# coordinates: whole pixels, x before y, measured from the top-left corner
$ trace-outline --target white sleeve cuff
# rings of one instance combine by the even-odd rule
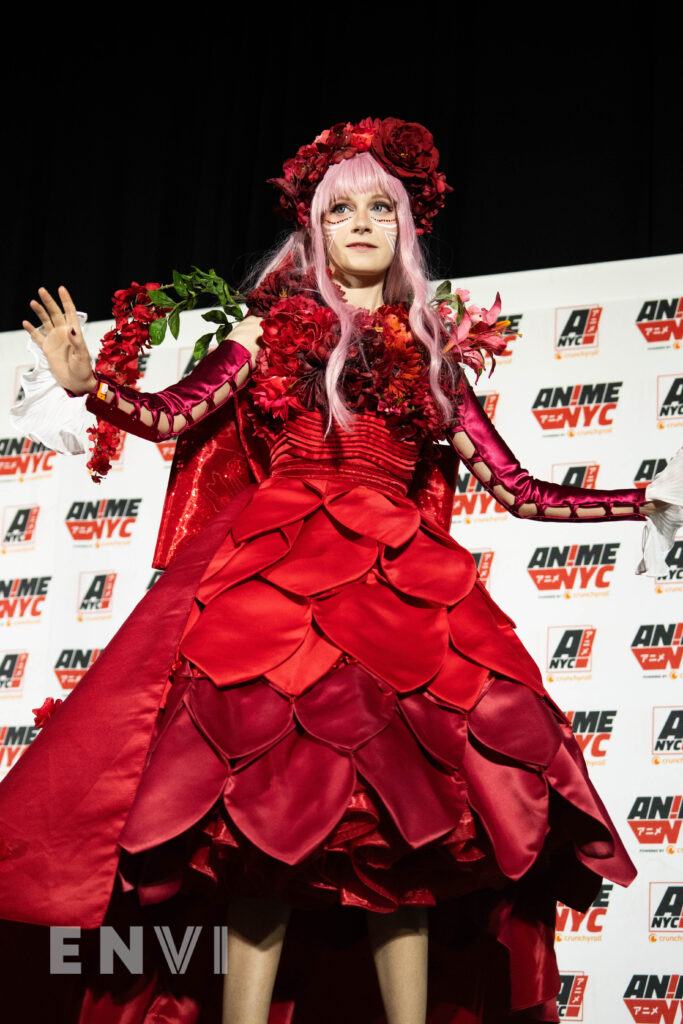
[[[647,486],[645,494],[648,500],[666,502],[668,507],[648,514],[648,521],[644,527],[642,541],[643,557],[635,570],[637,574],[646,574],[654,577],[666,575],[668,571],[666,556],[673,545],[679,530],[683,525],[683,448],[679,448],[663,471]]]
[[[9,414],[11,425],[24,436],[62,454],[82,454],[88,450],[87,428],[96,423],[96,417],[85,408],[86,396],[71,398],[53,377],[46,358],[39,346],[29,337],[27,348],[35,364],[20,375],[20,383],[23,393],[22,398],[10,408]],[[79,313],[78,317],[82,328],[87,320],[87,314]]]

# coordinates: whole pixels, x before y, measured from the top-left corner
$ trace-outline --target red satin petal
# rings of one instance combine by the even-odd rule
[[[430,683],[428,689],[431,694],[453,707],[467,710],[474,705],[490,675],[490,669],[462,656],[449,645],[442,667]]]
[[[425,749],[440,762],[452,769],[459,770],[467,740],[467,719],[461,712],[444,710],[422,693],[400,698],[399,706],[408,725]]]
[[[293,654],[279,665],[263,673],[270,682],[281,691],[295,696],[303,692],[323,676],[338,660],[342,652],[325,637],[320,634],[313,623],[306,633],[303,641]]]
[[[349,751],[356,750],[387,726],[394,714],[395,694],[385,683],[381,689],[378,681],[360,664],[346,664],[331,672],[295,703],[295,714],[306,732],[328,744]]]
[[[418,847],[436,839],[454,828],[461,816],[464,803],[464,789],[454,776],[441,771],[427,760],[410,730],[397,714],[388,726],[353,755],[357,769],[381,797],[397,826],[411,847]]]
[[[470,713],[469,724],[471,732],[485,746],[506,756],[533,765],[547,766],[553,759],[562,740],[562,732],[553,714],[540,698],[527,687],[504,679],[494,679],[486,694]],[[510,728],[510,722],[515,722],[514,728]]]
[[[302,642],[311,620],[311,610],[307,601],[288,596],[261,580],[251,580],[233,587],[218,596],[206,606],[195,624],[182,640],[180,649],[183,655],[218,685],[227,685],[255,678],[286,659]]]
[[[249,503],[232,524],[232,533],[235,540],[239,543],[258,534],[292,523],[313,511],[321,505],[322,499],[320,495],[300,480],[281,477],[273,477],[261,484]]]
[[[258,681],[248,684],[226,688],[218,688],[208,679],[199,678],[185,697],[185,702],[196,724],[207,738],[228,758],[236,758],[264,750],[273,745],[294,727],[291,705],[287,699],[281,696],[266,683]]]
[[[325,505],[332,516],[349,529],[375,539],[393,547],[401,546],[414,535],[420,523],[420,516],[417,507],[410,501],[387,497],[377,490],[360,485],[354,487],[348,492],[337,497],[326,498]]]
[[[313,514],[304,524],[290,552],[274,565],[262,572],[263,576],[278,586],[301,595],[312,595],[360,578],[368,572],[377,558],[378,546],[375,540],[353,534],[349,536],[345,528],[339,526],[322,508]]]
[[[201,602],[207,603],[221,592],[261,571],[286,555],[290,548],[290,541],[283,531],[278,529],[252,539],[251,541],[229,552],[222,566],[217,566],[211,574],[206,573],[196,595]]]
[[[224,794],[225,806],[238,828],[264,852],[288,864],[298,864],[321,843],[340,819],[353,793],[355,773],[351,759],[315,741],[292,731],[264,755],[231,776]]]
[[[181,705],[169,726],[164,733],[143,775],[127,820],[118,840],[119,844],[131,853],[136,853],[163,843],[187,830],[203,816],[219,798],[229,773],[228,766],[214,751],[192,721],[185,707]]]
[[[470,743],[467,743],[461,771],[467,785],[470,803],[479,816],[491,840],[497,861],[501,869],[509,878],[517,880],[531,867],[540,852],[549,829],[548,820],[548,789],[544,778],[538,773],[523,767],[490,760]]]
[[[540,694],[545,692],[538,667],[511,627],[500,620],[503,614],[488,595],[483,595],[481,586],[477,583],[468,595],[451,610],[448,617],[453,645],[458,651],[480,664],[486,665],[499,674],[522,682]]]
[[[399,549],[385,547],[381,557],[382,568],[387,578],[397,589],[422,599],[449,605],[461,600],[473,587],[476,577],[476,564],[471,554],[460,546],[452,547],[441,544],[422,530],[418,531],[406,545]]]
[[[442,664],[448,644],[447,614],[444,608],[422,607],[408,602],[386,585],[378,583],[350,584],[336,595],[313,602],[313,613],[316,621],[332,641],[398,690],[408,692],[415,689],[434,676]]]
[[[584,759],[573,736],[567,726],[566,742],[559,748],[555,757],[546,772],[548,783],[568,801],[599,824],[593,830],[595,837],[591,842],[577,840],[574,847],[578,857],[590,870],[624,886],[629,885],[637,873],[620,838],[613,828],[608,813],[588,775]]]

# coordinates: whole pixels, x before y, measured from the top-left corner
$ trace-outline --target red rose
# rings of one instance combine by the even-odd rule
[[[437,168],[439,155],[434,145],[432,134],[419,123],[405,122],[395,118],[387,118],[382,121],[379,129],[373,140],[371,149],[377,157],[392,173],[401,178],[427,177]]]
[[[63,703],[62,699],[55,700],[51,697],[47,697],[40,708],[36,708],[32,709],[35,717],[34,722],[35,728],[42,728],[49,719],[59,705]]]

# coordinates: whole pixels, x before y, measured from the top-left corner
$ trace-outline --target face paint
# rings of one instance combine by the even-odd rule
[[[386,272],[395,255],[398,226],[394,205],[387,195],[367,193],[354,193],[335,199],[322,218],[321,228],[328,259],[342,272],[363,275]],[[367,246],[357,251],[354,247],[359,245]]]
[[[351,219],[349,215],[338,221],[334,221],[326,219],[323,223],[322,230],[328,252],[334,243],[338,230],[347,222]]]

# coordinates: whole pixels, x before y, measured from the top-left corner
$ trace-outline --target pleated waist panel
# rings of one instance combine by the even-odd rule
[[[419,455],[420,446],[418,441],[396,438],[383,420],[369,413],[358,413],[348,433],[335,424],[325,436],[325,419],[318,409],[298,415],[286,423],[271,449],[271,475],[306,479],[311,477],[343,479],[377,489],[384,493],[403,497],[407,494]]]

